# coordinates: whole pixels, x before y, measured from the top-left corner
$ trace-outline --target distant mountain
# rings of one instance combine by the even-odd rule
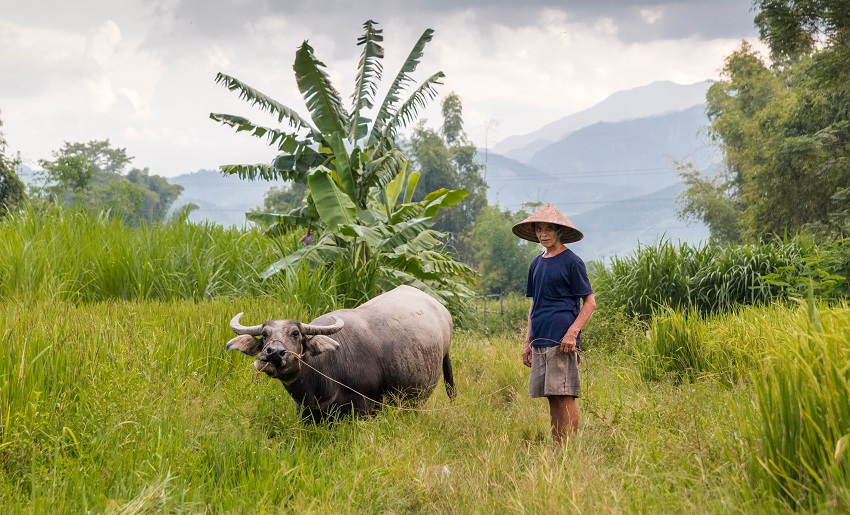
[[[702,104],[688,109],[651,117],[617,122],[600,122],[581,129],[541,149],[526,164],[491,152],[487,154],[488,200],[513,210],[519,209],[522,203],[530,201],[552,202],[576,214],[603,204],[653,192],[680,182],[674,161],[691,162],[699,169],[709,171],[721,160],[717,149],[701,132],[708,123]],[[478,160],[484,162],[483,154],[479,149]]]
[[[636,248],[638,244],[653,245],[663,238],[675,242],[697,243],[707,239],[709,235],[707,227],[700,223],[688,223],[679,219],[676,213],[674,199],[685,187],[680,184],[675,184],[652,193],[611,203],[570,217],[570,219],[585,235],[584,239],[569,246],[585,260],[605,260],[616,254],[621,255],[627,254]]]
[[[628,197],[634,194],[632,189],[586,179],[567,183],[558,175],[552,174],[497,154],[490,154],[487,158],[486,174],[485,178],[488,185],[488,203],[501,206],[515,211],[521,208],[524,203],[533,202],[557,202],[553,200],[562,198],[561,191],[566,195],[581,196],[583,203],[589,201],[594,203],[605,202]],[[484,158],[479,149],[477,160],[484,165]]]
[[[218,171],[202,170],[196,172],[168,178],[169,183],[182,185],[185,189],[173,206],[175,210],[191,202],[201,207],[190,214],[190,220],[194,222],[208,220],[227,226],[235,225],[240,227],[246,225],[245,213],[257,206],[261,206],[266,192],[274,185],[283,185],[284,181],[271,182],[263,181],[247,181],[232,175],[225,175]]]
[[[661,115],[618,122],[600,122],[581,129],[560,140],[545,147],[534,154],[529,163],[533,167],[566,182],[595,182],[612,186],[627,187],[632,190],[631,195],[645,194],[679,182],[674,161],[691,161],[699,168],[706,168],[718,159],[717,153],[706,136],[700,132],[708,124],[703,103],[690,108]]]
[[[667,81],[659,81],[640,87],[614,93],[601,102],[589,108],[552,122],[529,134],[509,137],[493,146],[492,151],[525,163],[538,151],[545,146],[561,139],[575,131],[598,122],[616,122],[630,119],[647,117],[685,109],[705,102],[705,94],[711,82],[706,81],[688,85],[682,85]]]

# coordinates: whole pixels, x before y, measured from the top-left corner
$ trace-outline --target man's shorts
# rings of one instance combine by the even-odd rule
[[[579,367],[580,359],[578,351],[563,353],[558,345],[550,347],[532,347],[532,367],[529,384],[529,394],[531,398],[550,396],[566,396],[579,397],[580,387]]]

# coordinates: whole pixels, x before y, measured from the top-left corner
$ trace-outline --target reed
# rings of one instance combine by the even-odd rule
[[[749,498],[768,498],[775,509],[802,509],[819,511],[850,506],[850,465],[847,457],[850,429],[850,309],[845,305],[817,308],[813,294],[805,301],[799,300],[791,306],[747,307],[730,314],[707,317],[669,310],[653,319],[646,339],[636,347],[635,358],[641,377],[646,381],[663,382],[669,378],[673,384],[715,380],[730,387],[752,392],[753,403],[738,411],[736,431],[745,442],[737,457],[748,467],[747,486]],[[736,447],[741,444],[732,440],[729,445]]]

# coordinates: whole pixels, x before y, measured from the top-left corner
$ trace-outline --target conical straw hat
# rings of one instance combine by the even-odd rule
[[[513,226],[512,231],[516,236],[526,240],[539,243],[533,225],[536,222],[544,222],[564,227],[559,240],[564,244],[578,241],[583,238],[583,233],[575,227],[569,219],[564,215],[552,204],[548,203],[537,211],[521,222]]]

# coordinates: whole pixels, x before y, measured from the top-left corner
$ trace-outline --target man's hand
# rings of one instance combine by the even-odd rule
[[[523,363],[526,367],[531,367],[532,362],[531,359],[532,355],[532,351],[530,343],[526,342],[522,355]]]
[[[577,333],[574,334],[569,330],[562,339],[560,343],[560,348],[563,353],[567,353],[575,351],[577,342]]]

